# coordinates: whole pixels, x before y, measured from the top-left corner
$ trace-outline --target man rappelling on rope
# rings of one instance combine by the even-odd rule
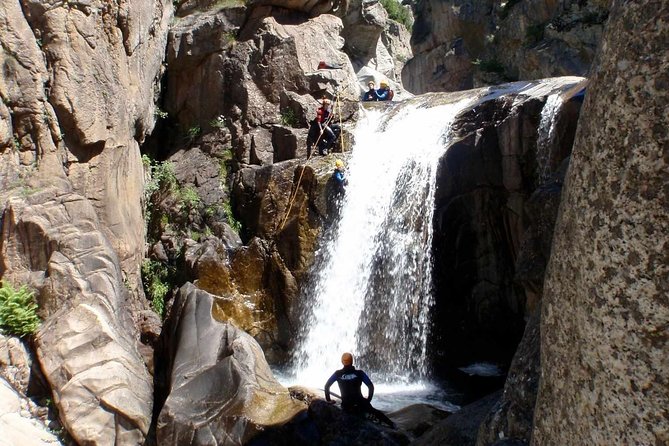
[[[374,392],[374,386],[370,379],[364,371],[356,369],[353,365],[353,358],[352,354],[347,352],[342,355],[341,360],[344,367],[334,372],[332,376],[327,381],[324,388],[325,398],[328,402],[335,403],[331,400],[330,393],[330,388],[336,380],[341,393],[341,407],[346,412],[358,415],[362,415],[369,413],[385,424],[394,429],[396,424],[391,420],[382,412],[371,406],[371,402]],[[361,387],[363,383],[368,387],[368,398],[363,398],[361,391]]]
[[[321,106],[317,111],[316,118],[312,121],[307,138],[307,152],[311,153],[312,146],[317,145],[319,150],[319,155],[327,155],[341,130],[338,125],[332,122],[333,116],[331,108],[331,101],[323,97]]]

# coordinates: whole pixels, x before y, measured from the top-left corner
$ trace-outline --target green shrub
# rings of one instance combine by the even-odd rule
[[[166,281],[169,275],[169,268],[160,262],[148,259],[142,263],[141,271],[142,273],[142,281],[146,293],[151,301],[151,305],[155,312],[162,318],[164,315],[164,299],[169,290],[169,286]]]
[[[152,163],[150,159],[143,157],[143,162],[146,166],[147,159],[150,167],[150,177],[145,186],[145,197],[148,203],[152,195],[156,192],[162,190],[166,192],[171,192],[176,188],[177,182],[174,165],[170,162],[160,162]]]
[[[191,127],[186,131],[186,140],[190,142],[194,140],[200,135],[202,131],[200,126],[196,125]]]
[[[8,282],[2,282],[0,289],[0,327],[5,333],[21,337],[29,335],[35,332],[40,324],[40,320],[36,312],[38,307],[33,298],[34,292],[28,289],[25,285],[16,290]]]
[[[234,216],[230,203],[227,202],[222,205],[223,211],[230,226],[238,235],[241,230],[242,225]]]
[[[410,31],[411,31],[413,23],[413,19],[408,9],[403,6],[396,0],[381,0],[380,2],[388,14],[391,19],[402,24]]]
[[[201,203],[201,199],[195,187],[188,185],[180,190],[180,196],[181,206],[183,210],[189,211],[198,207]]]
[[[281,112],[281,124],[285,126],[292,127],[296,127],[298,123],[297,117],[293,109],[288,108]]]

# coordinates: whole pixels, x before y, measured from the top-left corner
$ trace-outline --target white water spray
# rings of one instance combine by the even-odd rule
[[[540,184],[545,183],[550,175],[551,169],[551,161],[553,154],[552,152],[556,118],[563,103],[560,94],[552,94],[547,99],[541,112],[537,143],[537,158],[539,177],[538,179]]]
[[[342,352],[351,351],[357,358],[357,364],[375,373],[375,381],[416,382],[426,375],[426,345],[432,296],[431,259],[432,225],[437,164],[448,146],[450,126],[457,113],[465,107],[465,102],[421,109],[417,101],[403,106],[398,112],[368,111],[358,123],[355,132],[355,144],[347,173],[348,184],[341,208],[338,224],[328,230],[315,263],[314,283],[306,289],[304,297],[311,305],[311,313],[305,327],[304,339],[296,355],[296,382],[320,387],[333,370],[341,367],[339,357]]]

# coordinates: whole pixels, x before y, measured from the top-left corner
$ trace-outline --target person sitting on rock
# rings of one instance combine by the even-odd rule
[[[381,411],[372,407],[371,402],[374,392],[374,386],[370,379],[364,371],[356,369],[353,365],[353,358],[352,354],[347,352],[342,355],[341,360],[344,367],[334,372],[332,376],[327,381],[324,388],[325,398],[329,403],[334,403],[330,397],[330,388],[336,380],[341,393],[341,407],[346,412],[358,415],[363,415],[366,413],[370,413],[383,423],[395,429],[395,424]],[[361,391],[361,385],[364,383],[368,388],[368,398],[363,398]]]
[[[307,151],[310,152],[313,145],[318,143],[319,153],[322,155],[326,155],[336,139],[336,135],[333,124],[330,124],[331,118],[331,102],[328,98],[323,98],[321,107],[317,111],[317,117],[312,121],[307,140]]]
[[[394,95],[393,91],[391,90],[388,83],[385,80],[380,82],[380,87],[376,92],[379,101],[391,101]]]
[[[368,90],[363,96],[363,101],[378,101],[379,99],[377,93],[375,89],[375,82],[372,80],[368,82]]]

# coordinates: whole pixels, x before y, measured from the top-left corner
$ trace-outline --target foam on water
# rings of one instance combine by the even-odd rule
[[[367,110],[354,131],[355,145],[347,172],[348,184],[337,224],[328,229],[315,260],[314,282],[304,289],[303,301],[311,303],[301,342],[295,356],[294,383],[319,388],[334,370],[341,367],[340,354],[350,350],[356,357],[356,364],[370,373],[375,382],[399,383],[410,392],[410,385],[429,386],[423,383],[428,371],[426,365],[426,345],[432,301],[431,288],[431,267],[432,223],[437,164],[448,146],[450,125],[459,111],[465,107],[465,101],[427,109],[416,100],[412,105],[404,104],[399,111]],[[390,386],[395,395],[401,389]]]

